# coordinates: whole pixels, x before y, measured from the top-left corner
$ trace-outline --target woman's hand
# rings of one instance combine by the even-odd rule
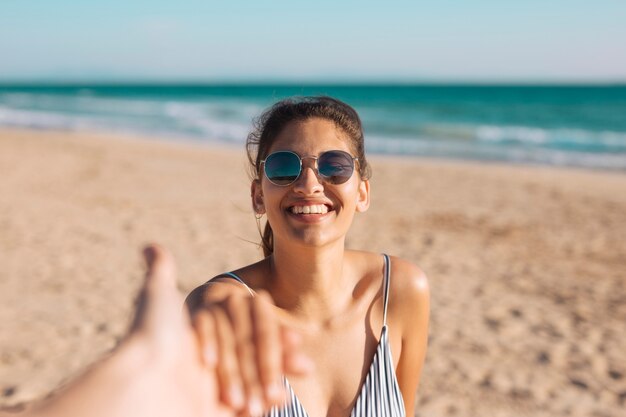
[[[299,341],[298,335],[280,324],[273,309],[272,301],[267,293],[261,292],[253,297],[248,294],[231,294],[219,302],[209,303],[197,308],[192,317],[193,326],[196,330],[205,362],[208,367],[216,367],[220,397],[225,404],[255,417],[275,405],[281,405],[285,400],[282,376],[286,374],[300,374],[309,371],[312,366],[312,361],[297,352]]]

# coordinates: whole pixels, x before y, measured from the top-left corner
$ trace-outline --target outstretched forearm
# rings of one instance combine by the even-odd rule
[[[176,289],[175,269],[171,256],[161,248],[151,247],[146,252],[148,270],[145,283],[140,295],[134,324],[127,337],[113,353],[93,366],[81,376],[67,385],[52,397],[20,413],[0,413],[2,417],[119,417],[133,416],[170,417],[233,416],[234,412],[225,408],[219,401],[214,369],[201,362],[198,343],[185,312],[181,309],[182,298]]]
[[[127,343],[117,348],[114,354],[92,366],[87,372],[64,388],[52,398],[37,405],[30,411],[25,414],[27,417],[86,416],[100,417],[109,416],[113,417],[125,415],[145,415],[141,413],[134,413],[134,409],[138,406],[151,406],[150,402],[137,404],[129,401],[141,391],[147,391],[145,398],[151,398],[145,372],[147,368],[142,371],[140,367],[143,361],[139,347]]]

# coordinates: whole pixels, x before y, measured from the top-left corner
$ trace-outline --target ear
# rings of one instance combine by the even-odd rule
[[[369,180],[362,180],[359,184],[357,199],[356,210],[358,212],[364,212],[368,210],[370,203],[370,185]]]
[[[261,182],[259,179],[254,179],[251,184],[251,192],[252,206],[255,214],[265,214],[265,207],[263,197]]]

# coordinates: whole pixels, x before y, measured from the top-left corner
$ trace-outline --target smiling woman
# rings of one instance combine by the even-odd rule
[[[271,182],[276,169],[287,169],[292,171],[290,176],[294,181],[281,181],[284,186],[296,181],[303,171],[303,159],[311,158],[317,162],[318,171],[321,158],[322,162],[321,174],[324,181],[337,184],[341,181],[324,178],[327,158],[322,155],[318,158],[313,154],[302,157],[288,148],[291,142],[304,142],[297,132],[292,133],[289,129],[304,128],[303,122],[312,120],[323,121],[331,125],[321,129],[325,133],[338,140],[339,148],[351,148],[343,151],[339,149],[340,155],[348,156],[352,161],[348,162],[347,159],[342,163],[350,165],[349,176],[345,171],[341,182],[348,181],[352,176],[356,161],[359,175],[365,186],[369,187],[370,168],[365,155],[364,138],[360,118],[353,108],[342,102],[328,97],[289,101],[285,100],[277,103],[257,119],[255,130],[249,134],[246,146],[254,190],[264,176]],[[267,221],[263,235],[263,247],[265,256],[270,255],[273,250],[273,235],[271,222]],[[270,147],[277,151],[276,143],[279,136],[283,136],[286,142],[284,151],[270,153]],[[311,132],[313,136],[308,140],[315,143],[319,138],[315,132]],[[287,152],[296,156],[289,159],[280,156]],[[295,157],[298,159],[297,172],[293,172],[296,168]],[[316,126],[308,126],[311,130]],[[255,205],[255,212],[259,213]],[[352,157],[351,152],[357,156]],[[277,167],[271,162],[276,162]],[[268,177],[268,167],[270,172]]]
[[[417,266],[398,258],[345,248],[345,239],[356,213],[366,212],[370,204],[370,169],[364,153],[364,140],[359,116],[346,104],[327,96],[284,100],[274,105],[258,119],[256,130],[249,135],[247,146],[252,175],[251,200],[256,217],[267,216],[262,239],[265,258],[256,263],[216,277],[193,291],[187,299],[201,341],[205,341],[207,356],[219,356],[218,372],[221,398],[228,404],[250,415],[287,416],[404,416],[412,412],[426,350],[428,327],[429,297],[426,277]],[[305,376],[284,377],[283,363],[280,359],[285,329],[295,329],[300,335],[304,352],[312,358],[316,369]],[[267,294],[272,298],[271,307],[258,307]],[[206,334],[212,334],[209,329],[217,329],[219,336],[215,344]],[[287,388],[288,399],[279,396],[281,383]]]

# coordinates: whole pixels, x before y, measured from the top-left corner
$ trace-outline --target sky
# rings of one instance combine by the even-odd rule
[[[341,82],[626,82],[626,1],[622,0],[455,0],[422,1],[318,0],[234,0],[230,1],[192,0],[107,0],[1,0],[0,5],[0,82],[145,81],[190,82],[288,82],[292,81]]]

